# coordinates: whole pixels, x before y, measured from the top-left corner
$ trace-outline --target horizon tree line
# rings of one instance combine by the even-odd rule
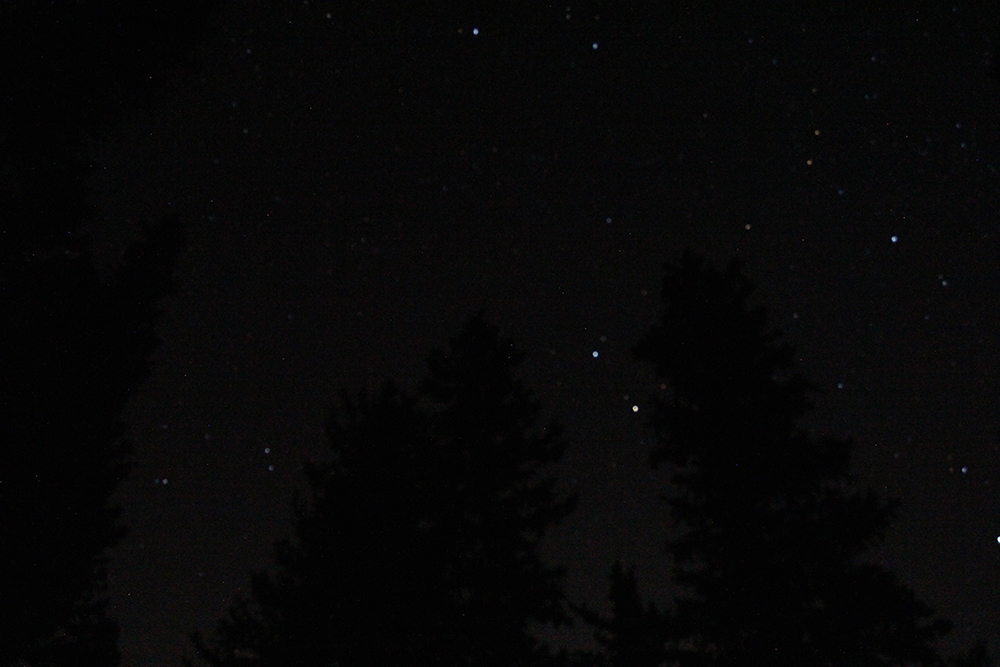
[[[699,667],[736,665],[969,667],[990,665],[984,644],[961,656],[943,657],[935,643],[951,629],[888,569],[862,560],[883,539],[898,506],[870,490],[855,490],[850,473],[851,440],[811,436],[798,423],[812,407],[813,386],[793,368],[794,352],[767,323],[766,310],[747,304],[753,288],[735,259],[719,270],[688,250],[677,265],[665,265],[662,318],[632,349],[637,362],[650,363],[670,391],[651,391],[655,440],[648,464],[667,467],[672,477],[663,495],[679,528],[664,546],[673,578],[685,591],[665,610],[641,598],[633,569],[615,561],[610,573],[609,618],[566,599],[561,582],[565,568],[544,564],[537,553],[543,533],[570,514],[576,498],[559,496],[546,466],[559,460],[566,446],[557,423],[537,424],[540,405],[516,374],[524,355],[479,313],[468,318],[448,350],[431,352],[426,375],[411,393],[388,381],[373,396],[344,394],[327,423],[331,460],[306,464],[312,498],[295,502],[293,538],[276,542],[272,567],[253,573],[251,593],[229,611],[210,638],[193,632],[194,657],[184,659],[188,667],[327,665],[584,665],[607,667]],[[555,651],[532,635],[532,625],[588,623],[600,652]]]
[[[635,346],[636,359],[654,365],[672,393],[655,398],[653,465],[670,468],[674,482],[663,492],[684,530],[665,547],[676,579],[689,591],[666,610],[642,599],[631,568],[616,562],[609,574],[609,618],[566,600],[561,582],[564,569],[540,561],[537,548],[546,530],[571,513],[574,498],[560,496],[545,471],[567,447],[556,424],[538,424],[539,405],[515,375],[522,356],[495,326],[473,316],[446,352],[433,353],[425,382],[413,393],[389,383],[372,396],[346,394],[328,422],[332,460],[309,464],[310,497],[294,504],[295,537],[276,544],[273,568],[253,574],[253,596],[233,608],[214,636],[195,639],[196,662],[215,664],[360,664],[434,660],[437,664],[722,665],[737,663],[828,665],[986,665],[989,659],[981,645],[965,656],[945,658],[933,646],[948,628],[888,571],[859,561],[886,533],[895,505],[850,487],[848,441],[811,438],[795,425],[809,408],[810,384],[793,372],[790,348],[780,345],[762,310],[745,305],[750,286],[734,264],[719,272],[689,254],[664,274],[664,318]],[[185,238],[179,220],[165,220],[128,252],[110,281],[93,270],[83,229],[92,218],[79,139],[109,128],[127,106],[153,106],[172,78],[193,72],[192,48],[212,32],[222,2],[49,2],[28,0],[0,8],[0,40],[5,50],[0,75],[13,94],[0,99],[2,314],[9,347],[2,359],[3,399],[0,524],[0,665],[118,665],[117,626],[106,612],[106,554],[126,532],[109,498],[130,468],[121,411],[149,373],[160,301],[175,288],[171,275]],[[578,619],[592,626],[601,654],[554,653],[528,633],[529,622],[569,623]]]

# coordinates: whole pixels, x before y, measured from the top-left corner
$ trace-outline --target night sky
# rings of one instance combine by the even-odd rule
[[[89,141],[99,218],[93,230],[98,258],[107,269],[141,229],[173,211],[188,225],[189,244],[175,273],[182,289],[166,301],[154,371],[126,412],[137,465],[117,496],[132,532],[111,556],[112,613],[121,624],[124,665],[177,665],[195,626],[207,631],[237,595],[247,593],[249,571],[268,564],[273,539],[290,534],[292,489],[306,489],[300,462],[325,453],[322,425],[341,390],[419,378],[427,353],[457,333],[464,317],[480,309],[528,354],[522,373],[551,416],[564,423],[569,447],[558,477],[581,495],[577,510],[546,542],[546,555],[567,566],[569,598],[604,610],[609,568],[617,557],[635,565],[643,593],[666,602],[664,473],[649,470],[648,398],[657,383],[629,350],[658,316],[662,266],[690,246],[718,264],[738,256],[777,326],[799,353],[799,368],[822,389],[808,426],[818,433],[854,437],[856,479],[903,503],[887,543],[873,553],[955,626],[948,649],[982,638],[1000,655],[1000,391],[1000,82],[992,73],[998,18],[987,2],[893,2],[866,10],[843,3],[395,2],[240,2],[226,10],[220,31],[198,51],[204,69],[169,92],[152,112],[131,112],[112,132]],[[575,645],[587,640],[581,630],[559,635]]]

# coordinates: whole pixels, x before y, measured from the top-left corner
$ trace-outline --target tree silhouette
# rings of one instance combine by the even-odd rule
[[[128,253],[112,277],[99,275],[92,265],[87,236],[79,232],[93,219],[84,177],[90,167],[80,140],[110,127],[128,104],[150,105],[172,75],[191,71],[191,47],[206,35],[220,1],[21,0],[0,5],[0,131],[0,312],[5,341],[0,364],[0,664],[107,666],[118,664],[117,625],[105,615],[105,554],[124,534],[109,498],[129,468],[121,413],[129,397],[149,373],[149,358],[158,341],[152,329],[158,313],[156,301],[172,290],[171,273],[182,244],[182,229],[176,218],[162,223]]]
[[[600,663],[609,667],[657,667],[668,660],[667,641],[667,614],[651,602],[644,606],[638,588],[633,568],[623,569],[620,561],[615,561],[610,577],[610,590],[608,598],[611,603],[611,618],[605,618],[583,606],[572,605],[573,609],[595,628],[594,639],[605,651],[605,659]]]
[[[295,502],[294,540],[276,543],[273,569],[252,575],[252,596],[235,605],[219,625],[211,644],[196,632],[193,637],[199,663],[214,665],[461,665],[544,665],[553,658],[529,632],[530,622],[569,622],[562,608],[561,569],[542,564],[537,551],[543,532],[570,512],[575,500],[557,497],[553,478],[543,475],[542,467],[558,460],[565,446],[555,425],[537,428],[539,405],[513,373],[523,355],[479,315],[469,319],[447,353],[437,350],[428,358],[429,374],[412,397],[389,382],[373,397],[345,398],[326,426],[334,458],[328,463],[306,465],[313,503]]]
[[[127,471],[128,445],[121,440],[125,429],[120,415],[129,397],[150,372],[148,360],[158,342],[152,327],[158,315],[156,301],[172,290],[171,271],[183,241],[179,223],[168,220],[129,253],[111,282],[97,274],[85,257],[59,256],[5,271],[0,303],[7,345],[0,361],[0,516],[0,651],[0,664],[7,665],[20,658],[37,665],[112,665],[117,663],[117,626],[104,615],[105,552],[125,534],[109,498]]]
[[[860,557],[883,538],[895,508],[869,491],[858,493],[849,486],[850,441],[813,437],[795,425],[811,408],[807,395],[814,388],[793,370],[793,349],[777,343],[778,333],[767,330],[765,310],[747,303],[753,288],[734,259],[725,270],[715,270],[687,251],[679,266],[667,266],[662,295],[665,308],[662,323],[652,328],[633,350],[638,359],[651,362],[673,392],[654,397],[657,445],[650,462],[671,465],[674,490],[667,500],[683,532],[668,543],[676,581],[687,588],[671,624],[671,639],[681,665],[935,665],[941,661],[932,643],[949,629],[947,622],[931,619],[932,612],[883,567],[859,562]]]

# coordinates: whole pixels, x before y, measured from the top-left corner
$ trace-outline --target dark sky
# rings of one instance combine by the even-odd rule
[[[529,353],[522,371],[549,413],[564,423],[570,447],[558,474],[582,495],[576,514],[552,533],[545,552],[567,566],[570,598],[603,609],[610,565],[619,556],[636,565],[645,594],[666,601],[665,510],[655,499],[666,478],[645,466],[652,440],[643,425],[653,381],[628,350],[657,318],[661,266],[691,246],[719,264],[738,255],[777,325],[800,352],[800,369],[823,389],[809,427],[855,438],[858,481],[902,501],[901,515],[885,546],[874,553],[956,627],[949,648],[982,637],[1000,654],[1000,398],[997,385],[1000,342],[1000,83],[990,75],[998,20],[981,1],[949,3],[895,3],[862,12],[843,3],[695,3],[676,10],[655,3],[317,2],[240,2],[223,17],[223,30],[199,52],[205,69],[171,93],[153,113],[133,113],[109,136],[91,142],[102,215],[93,232],[105,263],[143,226],[175,211],[189,224],[190,244],[177,270],[182,291],[167,301],[154,373],[128,410],[137,466],[118,494],[133,532],[113,555],[111,593],[126,665],[176,665],[194,626],[206,630],[248,583],[248,571],[268,564],[272,539],[289,534],[292,489],[305,487],[299,464],[325,451],[321,427],[339,391],[418,377],[429,349],[445,346],[465,316],[481,308]]]

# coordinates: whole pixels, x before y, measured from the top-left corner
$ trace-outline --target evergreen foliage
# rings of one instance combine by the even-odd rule
[[[644,605],[638,589],[634,568],[624,569],[620,561],[615,561],[610,577],[610,590],[608,598],[611,604],[611,616],[607,619],[582,606],[573,605],[574,610],[584,618],[595,629],[594,638],[603,651],[601,664],[607,667],[657,667],[667,661],[667,615],[651,602]]]
[[[295,540],[277,542],[273,568],[252,576],[252,595],[235,606],[220,623],[212,642],[194,633],[198,665],[405,665],[420,664],[505,666],[547,664],[553,659],[528,630],[532,622],[566,623],[559,569],[542,564],[537,550],[544,530],[570,513],[575,499],[558,497],[554,479],[543,474],[544,467],[558,460],[565,446],[555,425],[537,428],[539,405],[513,372],[523,356],[478,315],[470,319],[447,353],[438,350],[429,357],[429,373],[414,397],[387,382],[375,396],[345,397],[327,425],[333,457],[328,463],[306,465],[313,501],[295,503]]]
[[[149,374],[149,360],[159,341],[152,328],[159,314],[157,301],[173,290],[171,272],[183,242],[182,227],[173,219],[156,228],[143,243],[132,249],[110,283],[95,272],[86,255],[63,255],[33,262],[6,273],[0,302],[8,347],[0,359],[0,515],[4,516],[0,532],[0,666],[23,660],[35,665],[114,665],[118,662],[117,625],[105,615],[106,552],[124,536],[117,509],[110,500],[129,468],[125,426],[120,416],[130,396]]]
[[[159,315],[157,301],[173,290],[172,271],[184,242],[180,221],[168,218],[128,252],[113,275],[102,275],[93,267],[86,230],[94,215],[86,180],[91,165],[82,141],[110,128],[130,104],[151,107],[171,76],[192,70],[192,48],[211,30],[210,22],[221,1],[17,0],[0,5],[0,174],[0,321],[4,325],[0,360],[0,665],[112,667],[119,662],[117,624],[106,614],[106,554],[125,534],[111,496],[128,471],[129,446],[120,413],[150,371],[149,359],[158,343],[153,327]]]
[[[884,538],[895,508],[870,491],[856,492],[850,481],[850,440],[814,437],[796,424],[812,407],[807,394],[814,389],[793,367],[793,349],[778,342],[779,334],[767,328],[765,309],[748,304],[752,287],[734,260],[721,272],[688,251],[678,267],[667,266],[663,287],[664,318],[635,347],[636,358],[652,363],[670,390],[654,398],[657,445],[650,462],[670,465],[674,485],[667,501],[682,532],[668,544],[676,581],[687,589],[670,624],[671,643],[681,665],[936,665],[941,661],[933,643],[949,629],[946,622],[932,619],[932,611],[883,567],[865,562],[861,558]]]

